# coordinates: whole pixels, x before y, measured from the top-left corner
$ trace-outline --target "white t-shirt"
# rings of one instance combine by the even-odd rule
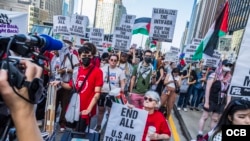
[[[108,66],[110,65],[106,65],[100,69],[103,71],[103,76],[104,84],[102,88],[102,92],[108,93],[110,90],[109,85],[110,82],[111,89],[118,88],[120,88],[120,80],[122,80],[126,79],[124,72],[119,68],[118,67],[112,68]],[[108,75],[109,77],[109,84],[108,82]],[[108,67],[109,69],[109,76],[108,73]]]
[[[67,57],[64,63],[63,62],[61,68],[68,69],[69,70],[70,69],[74,69],[72,67],[73,64],[73,66],[79,63],[79,61],[76,55],[74,54],[70,54],[70,58],[72,58],[72,65],[71,64],[69,57]],[[68,81],[72,78],[72,74],[70,73],[65,73],[60,77],[62,77],[62,81],[66,82],[70,82]]]

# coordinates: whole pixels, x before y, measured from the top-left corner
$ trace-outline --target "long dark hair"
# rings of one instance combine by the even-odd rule
[[[241,110],[245,110],[250,109],[250,101],[245,99],[235,99],[231,101],[230,102],[224,111],[217,124],[214,129],[214,133],[212,137],[217,134],[217,133],[221,131],[223,125],[232,125],[232,121],[231,120],[230,121],[228,117],[232,117],[231,118],[233,121],[233,116],[237,111]]]

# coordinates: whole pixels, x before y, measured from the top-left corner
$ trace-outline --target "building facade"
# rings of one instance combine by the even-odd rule
[[[53,20],[53,16],[56,15],[62,15],[62,10],[63,0],[46,0],[45,3],[45,11],[46,9],[49,13],[48,19],[47,22],[51,22],[52,24]]]
[[[97,28],[103,28],[105,34],[112,34],[116,26],[119,26],[121,18],[123,14],[126,14],[126,8],[123,6],[122,1],[123,0],[98,0],[97,5],[95,17],[95,25],[93,25]]]

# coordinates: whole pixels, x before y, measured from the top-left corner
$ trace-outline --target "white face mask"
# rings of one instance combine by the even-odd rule
[[[232,70],[228,67],[223,66],[222,69],[223,71],[228,72]]]
[[[192,65],[191,70],[195,70],[195,67],[193,66]]]

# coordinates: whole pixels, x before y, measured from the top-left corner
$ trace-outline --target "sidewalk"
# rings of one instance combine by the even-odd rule
[[[176,116],[178,120],[180,125],[181,125],[181,129],[184,136],[186,137],[187,141],[196,140],[196,137],[198,133],[198,128],[199,122],[200,116],[201,118],[202,111],[197,111],[195,110],[191,111],[188,107],[188,111],[186,112],[182,110],[178,111],[176,105],[175,105],[173,110],[175,115]],[[206,133],[209,131],[209,123],[210,119],[209,118],[206,122],[205,127],[203,132]]]

